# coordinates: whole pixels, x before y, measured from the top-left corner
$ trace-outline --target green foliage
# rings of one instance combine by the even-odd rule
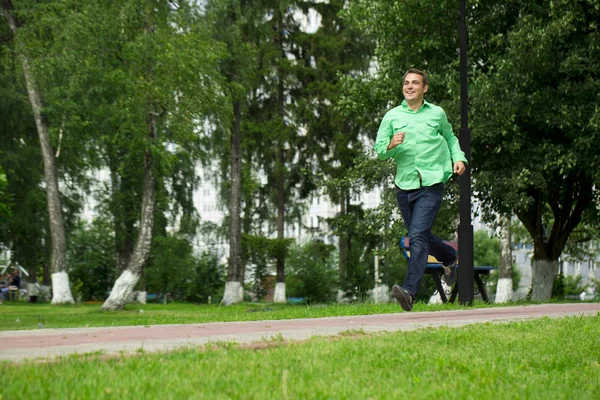
[[[204,251],[197,260],[193,273],[193,277],[188,288],[186,300],[197,303],[213,303],[218,304],[223,296],[225,281],[224,265],[221,264],[217,255],[208,251]]]
[[[8,185],[8,181],[7,180],[6,175],[1,165],[0,166],[0,225],[1,230],[3,223],[11,214],[11,201],[10,196],[6,193],[6,189]]]
[[[474,265],[479,266],[490,266],[499,269],[501,257],[500,240],[496,237],[492,237],[485,231],[481,230],[474,233]]]
[[[589,1],[575,2],[563,0],[538,3],[526,1],[509,4],[505,10],[515,10],[499,16],[504,25],[502,30],[492,31],[489,43],[494,50],[482,64],[486,68],[473,79],[473,169],[478,196],[487,212],[508,212],[514,210],[529,232],[535,247],[534,257],[538,259],[557,260],[562,253],[569,237],[583,220],[585,213],[597,208],[597,184],[599,166],[596,150],[600,144],[600,128],[595,100],[599,87],[600,68],[595,60],[599,56],[598,41],[597,23],[600,13]],[[514,80],[519,79],[519,87],[515,91]]]
[[[584,285],[582,281],[583,280],[582,276],[578,275],[574,276],[568,275],[564,277],[564,291],[565,295],[570,296],[578,296],[581,292],[586,290],[590,285]]]
[[[162,295],[167,294],[172,298],[178,300],[185,300],[200,303],[207,303],[210,297],[212,302],[218,302],[222,296],[224,287],[224,269],[215,253],[205,252],[198,257],[194,256],[192,246],[188,240],[180,235],[169,234],[165,236],[159,235],[154,237],[149,261],[144,273],[140,286],[148,292]]]
[[[176,235],[167,235],[165,236],[155,236],[152,245],[149,260],[144,272],[144,278],[141,284],[145,284],[145,288],[148,293],[165,294],[167,293],[175,299],[185,299],[189,292],[190,284],[193,280],[196,267],[196,261],[192,254],[193,248],[187,240]]]
[[[554,298],[560,300],[564,299],[566,294],[565,287],[565,278],[562,272],[557,275],[553,284],[552,294],[552,298]]]
[[[90,223],[79,222],[74,230],[70,233],[68,250],[69,264],[69,275],[74,296],[77,283],[81,284],[78,290],[82,300],[105,300],[116,278],[116,271],[114,255],[114,233],[109,221],[102,219],[96,219]]]
[[[305,244],[296,246],[291,249],[287,262],[287,278],[286,291],[288,297],[297,297],[304,298],[307,303],[327,303],[335,300],[338,276],[335,253],[335,247],[324,243],[320,241],[313,241]]]

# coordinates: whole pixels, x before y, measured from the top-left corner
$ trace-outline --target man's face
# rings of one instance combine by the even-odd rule
[[[408,73],[404,81],[403,92],[405,99],[409,102],[422,102],[424,97],[424,93],[428,91],[428,85],[423,86],[422,75],[414,73]]]

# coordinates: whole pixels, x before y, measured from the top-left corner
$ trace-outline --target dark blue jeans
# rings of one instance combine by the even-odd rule
[[[444,188],[443,184],[439,183],[432,186],[411,190],[404,190],[397,188],[396,196],[402,216],[410,238],[410,255],[406,279],[402,287],[415,297],[420,285],[421,280],[426,268],[428,255],[432,255],[445,265],[450,265],[457,257],[455,250],[440,239],[432,234],[432,227],[441,205]]]

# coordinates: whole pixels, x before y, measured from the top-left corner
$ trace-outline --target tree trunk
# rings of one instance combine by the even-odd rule
[[[498,303],[505,303],[511,301],[513,292],[512,285],[512,247],[510,227],[510,216],[503,216],[501,223],[501,235],[500,239],[501,245],[501,260],[500,269],[495,302]]]
[[[558,261],[554,260],[546,260],[534,259],[532,267],[532,295],[531,300],[541,302],[551,300],[553,285],[558,273],[559,267]]]
[[[242,230],[243,234],[250,234],[252,226],[252,211],[253,201],[251,193],[245,193],[244,206],[243,219],[242,226]],[[245,281],[245,275],[246,267],[248,264],[248,251],[242,251],[241,258],[241,269],[240,273],[241,277],[241,282]],[[248,165],[252,165],[252,155],[250,154],[247,161]]]
[[[151,150],[146,150],[144,164],[144,179],[142,205],[140,226],[136,243],[132,256],[126,268],[119,277],[115,283],[108,298],[102,306],[102,310],[115,310],[122,309],[130,296],[142,273],[150,252],[154,219],[155,199],[155,183],[153,173],[153,162]],[[149,126],[151,140],[154,140],[157,135],[157,121],[158,115],[151,111]]]
[[[343,281],[345,277],[346,255],[347,245],[346,239],[344,234],[340,234],[339,239],[339,282],[341,287]],[[340,218],[344,218],[346,214],[346,196],[344,191],[341,195],[340,206]]]
[[[280,146],[278,157],[278,179],[277,202],[277,237],[279,245],[283,246],[284,234],[285,202],[285,181],[283,169],[284,169],[284,157],[283,150]],[[276,266],[276,282],[273,300],[276,303],[286,303],[285,271],[285,263],[283,249],[284,248],[280,247],[277,253]]]
[[[42,114],[42,104],[41,97],[30,69],[28,58],[25,54],[21,54],[22,67],[28,94],[33,113],[40,142],[44,166],[44,170],[52,247],[51,256],[52,278],[52,304],[74,303],[70,288],[67,270],[66,247],[65,235],[57,173],[54,153],[50,142],[48,124],[47,120]],[[2,1],[5,16],[13,33],[16,37],[19,24],[13,13],[12,1],[8,0]]]
[[[241,161],[241,134],[240,130],[241,122],[241,105],[239,100],[235,100],[233,105],[234,117],[232,127],[231,146],[231,184],[230,207],[230,250],[227,281],[225,293],[222,302],[225,306],[243,301],[243,289],[241,279],[242,262],[241,255],[241,190],[242,184]]]
[[[285,207],[285,155],[284,150],[285,140],[281,139],[278,144],[277,153],[276,169],[277,177],[277,238],[280,246],[283,246],[284,235]],[[277,67],[278,75],[278,105],[279,117],[284,128],[286,126],[284,118],[285,107],[284,88],[284,72],[282,67],[283,61],[286,57],[283,45],[284,36],[283,29],[283,17],[282,13],[278,8],[277,13],[277,40],[280,56]],[[277,252],[276,267],[276,285],[273,300],[276,303],[286,303],[285,274],[285,256],[282,248]]]
[[[339,254],[338,275],[338,279],[339,285],[338,289],[337,298],[338,302],[343,302],[345,296],[344,287],[344,283],[346,274],[347,252],[347,239],[345,234],[341,232],[338,239],[339,240],[338,247]],[[346,201],[346,196],[345,191],[342,191],[340,201],[340,218],[344,218],[347,212]]]

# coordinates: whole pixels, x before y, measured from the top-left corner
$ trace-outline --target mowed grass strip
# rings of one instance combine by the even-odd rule
[[[405,332],[344,336],[335,340],[318,338],[302,343],[277,346],[259,350],[250,350],[222,344],[206,348],[182,350],[176,352],[104,359],[96,356],[71,356],[52,363],[0,364],[0,374],[4,383],[0,388],[3,399],[114,399],[137,398],[186,399],[448,399],[599,399],[600,392],[600,316],[553,319],[548,318],[503,324],[480,324],[457,328],[442,328]]]
[[[365,303],[351,304],[305,305],[263,303],[243,303],[229,306],[174,303],[165,305],[157,304],[128,304],[124,310],[109,312],[102,311],[99,304],[86,304],[55,306],[48,304],[30,304],[22,302],[5,302],[0,309],[0,331],[37,329],[41,328],[62,328],[116,326],[138,326],[172,324],[269,320],[303,318],[314,318],[336,316],[382,314],[402,312],[398,304],[371,304]],[[427,305],[423,303],[416,303],[413,311],[434,311],[460,309],[466,308],[456,304]],[[474,308],[494,306],[475,301]]]

